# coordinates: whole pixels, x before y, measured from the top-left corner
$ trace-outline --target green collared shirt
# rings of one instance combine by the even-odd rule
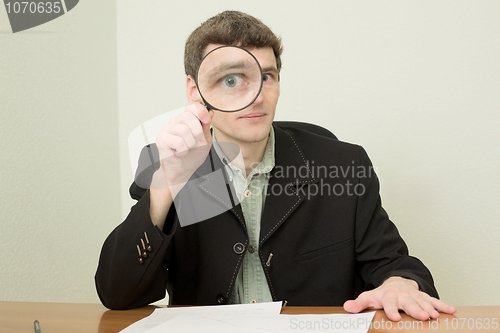
[[[261,218],[264,207],[270,172],[275,167],[275,145],[274,130],[272,126],[262,161],[253,169],[249,175],[245,178],[242,170],[233,165],[228,159],[217,142],[213,133],[213,142],[214,148],[220,158],[224,163],[229,179],[233,184],[238,198],[240,202],[247,228],[249,239],[249,244],[240,269],[236,278],[235,285],[229,301],[233,304],[245,303],[266,302],[272,301],[272,297],[260,259],[258,250],[259,242]]]

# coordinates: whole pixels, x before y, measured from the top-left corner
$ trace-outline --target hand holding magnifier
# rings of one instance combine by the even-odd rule
[[[184,193],[188,193],[189,200],[196,204],[200,213],[193,217],[193,208],[188,205],[182,205],[176,206],[176,211],[182,226],[195,223],[217,215],[239,204],[239,199],[231,188],[224,169],[216,165],[214,157],[212,153],[210,132],[208,128],[210,121],[205,121],[202,125],[206,142],[197,139],[198,135],[191,135],[199,132],[199,128],[190,115],[184,116],[178,116],[169,122],[157,137],[157,146],[167,151],[161,156],[162,172],[156,172],[151,186],[167,186],[175,204],[182,201]],[[196,72],[195,81],[204,105],[209,111],[234,112],[241,111],[254,103],[261,91],[263,84],[263,75],[261,67],[254,55],[241,47],[227,45],[213,49],[204,56]],[[189,183],[197,179],[200,175],[212,177],[210,182],[210,191],[223,200],[227,205],[215,205],[211,202],[205,204],[205,194],[195,200],[193,195],[199,191],[197,182]],[[232,143],[218,142],[226,157],[222,162],[238,165],[245,165],[238,145]],[[197,118],[201,114],[200,106],[196,104],[198,111],[187,111]],[[181,127],[188,128],[189,132],[177,130]],[[207,159],[207,153],[209,159],[207,166],[202,165]]]
[[[240,46],[225,45],[216,48],[207,53],[203,58],[197,70],[195,80],[196,84],[204,105],[209,110],[215,110],[225,112],[235,112],[243,110],[252,104],[257,98],[261,91],[263,83],[263,75],[261,67],[255,56]],[[170,149],[177,151],[175,148]]]

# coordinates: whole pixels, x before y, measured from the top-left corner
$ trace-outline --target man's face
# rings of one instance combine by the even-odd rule
[[[227,112],[213,111],[212,127],[219,142],[231,142],[239,144],[253,143],[260,142],[267,139],[274,117],[280,91],[276,61],[273,50],[270,48],[258,48],[248,49],[255,57],[258,61],[262,69],[264,81],[261,92],[257,98],[250,106],[243,110],[229,113]],[[188,100],[196,102],[202,102],[197,91],[192,88],[188,79]],[[205,50],[204,54],[206,54],[215,48],[222,45],[209,44]],[[190,83],[194,84],[194,80]]]

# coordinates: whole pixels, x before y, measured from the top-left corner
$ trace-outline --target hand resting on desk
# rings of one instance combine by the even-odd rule
[[[418,285],[415,281],[400,277],[395,276],[388,279],[380,286],[375,289],[361,293],[355,300],[349,300],[344,303],[344,309],[349,312],[354,313],[358,313],[368,308],[377,309],[383,309],[390,320],[397,321],[402,320],[398,310],[402,310],[408,315],[419,320],[436,319],[439,315],[438,311],[450,314],[456,313],[456,308],[448,305],[438,299],[418,290]]]

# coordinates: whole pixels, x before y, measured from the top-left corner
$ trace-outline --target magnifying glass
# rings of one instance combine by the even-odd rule
[[[263,80],[263,76],[261,66],[253,54],[241,47],[230,45],[224,45],[214,49],[204,56],[198,68],[195,79],[197,86],[199,92],[207,109],[225,112],[234,112],[242,110],[251,105],[257,98],[262,88]]]

